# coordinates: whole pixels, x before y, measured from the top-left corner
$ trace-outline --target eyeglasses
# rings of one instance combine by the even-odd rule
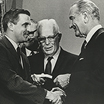
[[[35,31],[28,31],[28,34],[33,34],[38,30],[33,30]]]
[[[58,32],[57,34],[53,36],[43,37],[38,37],[38,41],[41,43],[45,43],[46,39],[50,40],[49,41],[49,42],[53,42],[55,39],[59,34]]]
[[[29,40],[28,38],[29,41],[33,39],[37,40],[36,34],[35,36],[34,33],[38,30],[33,30],[35,31],[27,31],[26,35],[28,35]]]

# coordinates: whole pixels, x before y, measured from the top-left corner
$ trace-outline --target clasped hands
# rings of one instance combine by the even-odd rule
[[[53,88],[51,91],[47,91],[46,99],[47,99],[53,104],[62,104],[64,102],[66,95],[66,94],[63,90],[58,87]]]
[[[60,74],[62,75],[58,75],[53,81],[56,85],[60,87],[65,88],[68,86],[70,79],[71,74]],[[43,85],[45,83],[45,79],[48,78],[52,79],[52,76],[47,74],[42,74],[44,73],[40,74],[35,74],[31,75],[32,78],[35,84],[39,85]]]
[[[47,91],[46,99],[47,99],[54,104],[62,104],[65,99],[66,95],[64,91],[58,87],[53,88],[51,91]],[[31,75],[32,78],[35,83],[35,84],[39,85],[43,85],[45,83],[45,79],[43,78],[48,78],[52,79],[52,76],[47,74],[42,74],[44,73],[40,74],[35,74]]]

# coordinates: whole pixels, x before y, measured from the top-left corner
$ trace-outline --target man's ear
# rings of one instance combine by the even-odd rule
[[[86,12],[81,13],[83,14],[84,22],[84,23],[88,23],[89,19],[88,13]]]
[[[13,31],[14,25],[12,22],[8,22],[8,24],[7,24],[9,29],[12,31]]]

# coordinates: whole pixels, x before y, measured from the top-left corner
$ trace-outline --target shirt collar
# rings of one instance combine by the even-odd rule
[[[31,53],[32,51],[26,48],[25,47],[26,51],[26,56],[31,56],[32,54]],[[34,55],[35,54],[39,53],[37,51],[33,51]]]
[[[25,48],[26,50],[26,56],[30,56],[31,52],[29,49]]]
[[[57,60],[58,57],[60,53],[60,49],[61,51],[60,46],[58,50],[55,54],[54,56],[53,54],[53,58]]]
[[[15,49],[16,51],[18,46],[11,38],[10,38],[6,35],[5,36],[11,43]]]
[[[100,25],[96,25],[96,26],[92,28],[90,32],[88,34],[85,40],[86,40],[87,44],[89,42],[91,38],[98,29],[102,28],[102,26]]]

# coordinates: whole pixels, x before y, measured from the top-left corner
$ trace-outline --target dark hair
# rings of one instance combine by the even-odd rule
[[[19,14],[25,14],[29,16],[30,16],[30,12],[28,10],[20,9],[12,9],[10,10],[4,14],[2,22],[3,22],[3,26],[4,32],[6,32],[8,27],[7,23],[8,25],[8,22],[13,22],[11,23],[17,24],[19,18]]]

